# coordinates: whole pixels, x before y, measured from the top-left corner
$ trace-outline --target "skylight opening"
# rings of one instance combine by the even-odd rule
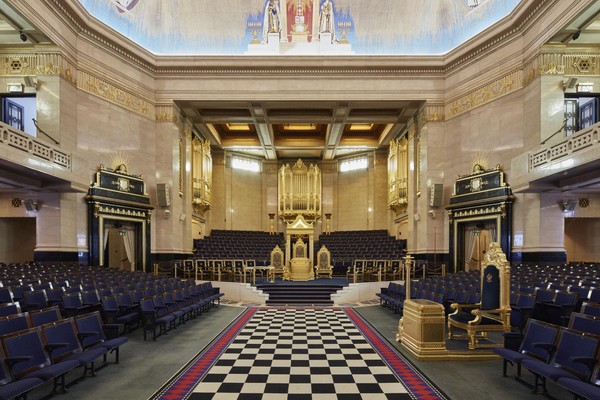
[[[368,157],[364,156],[366,157],[356,158],[345,160],[340,162],[340,172],[346,172],[364,169],[368,169]]]
[[[257,172],[257,173],[261,171],[261,165],[259,161],[255,160],[237,157],[232,157],[231,165],[233,169],[237,169],[242,170],[253,172]]]

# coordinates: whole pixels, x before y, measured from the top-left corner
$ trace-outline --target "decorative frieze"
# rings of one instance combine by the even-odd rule
[[[523,71],[519,69],[501,78],[487,84],[448,103],[445,108],[445,114],[447,120],[463,113],[513,92],[523,87]]]
[[[141,115],[152,119],[156,118],[155,106],[147,101],[118,87],[112,83],[100,78],[85,71],[78,71],[78,88],[93,95],[97,96],[105,100]]]

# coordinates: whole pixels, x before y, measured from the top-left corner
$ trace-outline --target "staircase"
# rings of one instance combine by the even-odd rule
[[[323,284],[295,283],[283,283],[275,285],[269,284],[258,285],[256,287],[269,295],[269,300],[266,301],[266,305],[334,305],[331,299],[331,295],[342,289],[344,285],[336,284]]]

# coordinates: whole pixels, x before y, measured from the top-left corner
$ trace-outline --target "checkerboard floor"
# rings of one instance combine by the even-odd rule
[[[195,388],[189,400],[214,399],[341,399],[392,399],[399,400],[412,398],[396,376],[348,317],[342,309],[265,309],[257,311]]]

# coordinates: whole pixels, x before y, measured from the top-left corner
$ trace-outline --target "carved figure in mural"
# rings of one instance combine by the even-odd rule
[[[338,41],[338,40],[335,34],[334,10],[333,3],[329,0],[325,0],[321,7],[320,11],[319,26],[319,33],[331,33],[331,39],[332,43]]]
[[[263,24],[263,43],[268,43],[268,33],[281,33],[281,22],[280,15],[279,0],[268,0],[268,1],[265,7],[264,17]]]

